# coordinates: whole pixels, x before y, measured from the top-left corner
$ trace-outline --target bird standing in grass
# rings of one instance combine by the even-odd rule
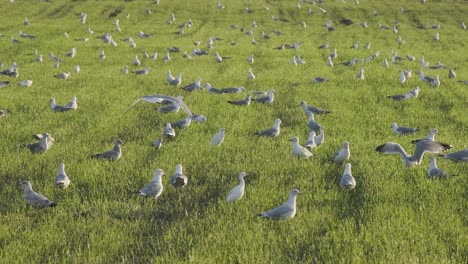
[[[239,184],[234,187],[229,193],[226,199],[226,203],[229,203],[234,202],[241,199],[243,197],[245,189],[245,184],[244,177],[248,175],[244,172],[240,172],[238,177],[239,181]]]
[[[186,186],[188,182],[188,180],[187,176],[183,174],[183,168],[181,164],[177,164],[179,165],[176,165],[176,170],[174,174],[171,178],[170,181],[173,186],[177,188],[182,188]]]
[[[159,168],[155,170],[154,175],[152,181],[137,192],[137,194],[143,197],[142,202],[143,205],[145,201],[145,198],[150,197],[155,199],[155,201],[160,196],[163,191],[162,176],[166,174],[164,172],[163,170]]]
[[[343,147],[335,153],[335,154],[332,158],[332,162],[334,162],[340,164],[344,161],[347,160],[349,160],[350,156],[350,152],[349,143],[347,140],[345,143],[344,141]]]
[[[55,182],[55,186],[59,188],[60,189],[64,189],[68,187],[71,181],[65,172],[65,167],[64,163],[60,163],[58,169],[58,174],[56,175]]]
[[[290,191],[288,199],[284,204],[269,211],[260,213],[258,216],[260,216],[264,218],[268,218],[276,220],[285,220],[290,219],[294,217],[296,213],[296,199],[299,194],[300,194],[299,190],[295,189],[294,189]]]
[[[225,128],[220,128],[218,133],[217,133],[212,137],[211,141],[211,145],[218,146],[222,144],[224,140],[225,134]]]
[[[30,182],[28,181],[22,181],[21,184],[23,191],[24,198],[28,206],[29,205],[38,208],[52,207],[56,207],[56,203],[51,201],[46,197],[45,196],[34,191]]]
[[[308,158],[314,155],[306,148],[299,145],[299,139],[298,137],[294,137],[289,140],[290,141],[292,141],[292,155],[301,158]]]
[[[352,176],[351,169],[351,165],[350,163],[346,163],[345,165],[345,169],[342,175],[341,181],[340,182],[340,186],[349,190],[353,190],[355,188],[356,184],[355,178]]]
[[[116,139],[118,140],[115,140],[113,149],[105,152],[93,155],[91,157],[95,159],[106,159],[110,161],[116,161],[120,159],[122,154],[121,145],[124,145],[122,141],[120,139]]]

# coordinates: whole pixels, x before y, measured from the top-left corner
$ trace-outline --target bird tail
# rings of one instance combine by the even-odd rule
[[[100,156],[100,154],[96,154],[89,156],[94,159],[98,159]]]
[[[57,203],[53,202],[49,204],[48,207],[56,207],[57,205]]]
[[[453,146],[449,144],[445,143],[439,142],[438,143],[442,145],[444,149],[444,151],[449,149],[453,148]]]

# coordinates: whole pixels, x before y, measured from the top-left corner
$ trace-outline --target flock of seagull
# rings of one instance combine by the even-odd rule
[[[166,140],[171,141],[176,138],[176,129],[188,128],[192,122],[209,122],[206,116],[191,112],[185,101],[184,97],[155,94],[142,96],[129,106],[125,113],[142,101],[160,105],[156,110],[164,114],[175,113],[182,109],[187,116],[174,122],[166,123],[161,138],[155,139],[151,144],[160,149]],[[301,146],[298,135],[290,138],[292,156],[305,159],[313,157],[313,150],[324,144],[325,134],[324,129],[315,116],[331,114],[330,110],[322,109],[302,101],[299,105],[307,117],[305,124],[310,131],[305,144]],[[384,143],[374,149],[385,154],[399,154],[402,158],[405,166],[421,165],[425,153],[440,153],[453,147],[449,144],[436,141],[437,129],[433,128],[427,137],[412,141],[415,145],[413,154],[409,155],[400,144],[391,142]],[[179,87],[187,92],[206,91],[211,94],[239,94],[248,91],[244,86],[216,88],[207,82],[203,86],[201,77],[196,78],[194,82],[183,86],[182,72],[174,76],[170,70],[166,74],[167,85]],[[350,142],[346,141],[329,160],[345,167],[339,184],[343,189],[352,190],[357,186],[351,171],[350,155]],[[289,219],[296,215],[296,198],[301,192],[297,189],[292,189],[286,202],[272,210],[259,213],[261,217],[276,219]],[[276,89],[265,91],[254,91],[248,94],[242,99],[226,101],[232,106],[247,107],[253,102],[261,104],[274,104]],[[220,55],[218,51],[210,52],[214,45],[223,39],[216,37],[210,37],[207,42],[207,49],[200,49],[201,41],[194,41],[195,47],[191,53],[183,52],[182,57],[186,59],[193,59],[198,56],[209,56],[214,54],[214,62],[221,63],[232,58]],[[157,167],[151,182],[135,193],[143,197],[142,203],[148,198],[157,199],[163,191],[162,177],[167,174],[161,169]],[[34,191],[29,180],[21,183],[27,204],[36,207],[51,207],[57,205],[43,195]],[[431,67],[422,56],[419,61],[421,68],[418,72],[420,79],[435,89],[441,85],[439,75],[432,77],[424,75],[422,68],[449,69],[449,78],[457,78],[454,69],[445,66],[439,62]],[[33,153],[45,153],[52,147],[54,139],[48,132],[32,136],[39,142],[25,145]],[[111,150],[90,156],[91,158],[118,161],[122,156],[123,141],[117,138]],[[249,175],[245,172],[239,172],[239,183],[227,194],[226,203],[232,203],[242,198],[245,190],[244,177]],[[188,183],[188,177],[184,175],[182,165],[178,164],[169,182],[176,188],[184,188]],[[275,138],[280,136],[282,121],[276,117],[272,127],[254,132],[257,136]],[[59,106],[53,97],[49,102],[51,110],[55,112],[67,112],[78,108],[77,99],[74,95],[69,103]],[[65,164],[60,162],[55,180],[55,186],[62,189],[67,188],[71,182],[65,171]],[[445,178],[451,175],[436,166],[436,158],[432,155],[428,172],[428,178]],[[316,6],[323,1],[308,1],[304,0],[295,7],[301,9],[301,4],[311,5],[307,13],[311,15],[317,12],[326,18],[327,12],[323,6]],[[440,155],[440,157],[456,161],[468,162],[468,148],[460,151]],[[392,100],[399,101],[417,98],[420,91],[419,85],[407,93],[387,96]],[[378,51],[363,59],[354,58],[340,64],[348,67],[375,60],[380,55]],[[405,135],[418,132],[418,128],[404,127],[392,122],[391,127],[395,135]],[[226,134],[226,128],[219,128],[218,132],[214,134],[209,143],[215,147],[222,145]],[[14,61],[8,68],[0,72],[4,77],[19,78],[19,65]],[[239,30],[249,36],[253,36],[259,26],[254,20],[250,28],[230,25],[233,30]],[[148,75],[151,71],[151,67],[130,71],[126,64],[120,71],[123,74]],[[24,41],[11,37],[11,44],[16,45],[23,45],[27,39],[33,40],[37,37],[20,31],[19,35]],[[113,47],[120,45],[109,32],[96,38]],[[277,50],[289,49],[298,50],[304,42],[295,42],[290,44],[285,43],[273,48]],[[335,47],[323,64],[329,67],[334,67],[338,53]],[[383,62],[383,68],[405,59],[392,50],[391,63],[385,58]],[[190,19],[180,25],[176,35],[182,35],[193,26],[194,22]],[[390,30],[398,36],[398,44],[403,45],[404,41],[398,34],[398,23],[391,27],[379,24],[381,30]],[[406,83],[412,76],[412,69],[400,71],[399,82]],[[182,50],[178,47],[169,47],[163,61],[168,63],[173,55]],[[55,68],[59,68],[61,59],[50,52],[49,57]],[[290,63],[296,65],[307,63],[305,59],[295,54]],[[60,72],[54,75],[58,79],[65,80],[71,77],[71,72]],[[133,37],[123,39],[121,43],[127,42],[130,49],[135,48],[137,44]],[[355,78],[358,82],[365,80],[365,70],[361,67]],[[324,26],[330,32],[338,30],[331,19]],[[288,19],[272,16],[272,23],[290,23]],[[329,81],[328,78],[317,76],[310,81],[317,84]],[[250,67],[246,75],[247,80],[253,81],[257,78]],[[149,54],[145,51],[142,58],[157,60],[158,53]],[[77,56],[77,48],[73,47],[65,56],[71,58]],[[33,84],[32,80],[19,81],[18,86],[29,87]],[[123,32],[118,18],[113,23],[116,32]],[[87,24],[87,14],[79,13],[80,24]],[[43,63],[43,56],[36,51],[34,63]],[[273,38],[262,30],[260,38],[266,41]],[[150,39],[152,35],[140,31],[137,37]],[[166,23],[170,25],[177,21],[173,12]],[[255,64],[254,54],[245,59],[249,65]],[[141,66],[141,60],[135,55],[132,65]],[[107,59],[103,49],[97,56],[101,61]],[[6,88],[11,82],[0,80],[0,88]],[[343,19],[340,23],[347,25],[354,24],[350,19]],[[0,110],[0,118],[9,114],[9,110]],[[226,7],[219,1],[216,6],[222,12]],[[332,45],[328,42],[317,48],[328,49]],[[80,65],[75,65],[73,70],[77,75],[80,71]],[[438,31],[433,37],[434,41],[441,41]],[[25,17],[23,24],[26,28],[31,22]],[[358,26],[368,28],[367,22],[359,22]],[[415,61],[414,56],[408,54],[407,61]],[[356,42],[350,47],[357,50],[360,44]],[[280,36],[285,34],[275,29],[274,35]],[[255,12],[247,7],[245,11],[248,15]],[[74,40],[87,42],[90,38],[80,38]],[[270,7],[264,6],[264,12],[268,14]],[[257,45],[257,41],[253,37],[250,44]],[[307,27],[306,22],[301,22],[300,27]],[[367,43],[363,48],[370,49],[371,44]],[[467,28],[462,21],[461,26],[463,31]],[[151,15],[151,8],[147,8],[146,13]],[[440,29],[440,23],[431,28]],[[89,26],[88,33],[93,34],[93,30]],[[238,45],[234,40],[229,45]],[[155,0],[153,4],[159,4],[159,0]],[[70,37],[66,31],[63,36]],[[461,81],[467,85],[468,81]],[[402,8],[401,12],[408,11]]]

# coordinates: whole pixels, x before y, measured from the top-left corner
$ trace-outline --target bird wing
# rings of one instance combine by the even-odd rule
[[[275,136],[275,135],[278,131],[277,129],[273,127],[273,128],[266,129],[255,133],[255,134],[263,136]]]
[[[422,159],[425,152],[434,153],[439,153],[447,149],[446,147],[439,143],[435,141],[425,140],[423,140],[416,143],[416,147],[415,151],[413,155],[413,159],[420,163]]]
[[[391,142],[388,142],[375,148],[375,150],[384,154],[392,154],[397,153],[404,157],[405,159],[407,156],[407,154],[400,144],[395,143]]]
[[[293,208],[284,204],[271,210],[270,211],[261,213],[262,218],[263,217],[266,217],[274,219],[278,219],[283,217],[293,212]]]
[[[168,100],[180,105],[180,107],[188,114],[186,115],[191,115],[192,113],[184,102],[184,101],[176,97],[171,96],[161,95],[157,94],[159,95],[149,95],[143,96],[139,98],[131,105],[130,105],[124,113],[128,112],[132,107],[142,100],[151,103],[160,103],[164,100]]]

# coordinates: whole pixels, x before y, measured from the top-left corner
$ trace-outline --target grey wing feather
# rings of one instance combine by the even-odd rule
[[[268,128],[270,129],[263,130],[255,133],[255,134],[263,136],[273,136],[277,133],[277,129],[273,128]]]
[[[265,212],[261,214],[264,217],[269,217],[273,219],[278,219],[292,212],[294,210],[288,206],[284,205],[283,205],[281,206],[280,206],[271,210],[272,211]]]
[[[384,154],[390,154],[397,153],[401,155],[405,158],[407,157],[407,154],[400,144],[395,143],[391,142],[387,142],[389,143],[386,143],[377,147],[376,148],[375,150],[380,152]]]

